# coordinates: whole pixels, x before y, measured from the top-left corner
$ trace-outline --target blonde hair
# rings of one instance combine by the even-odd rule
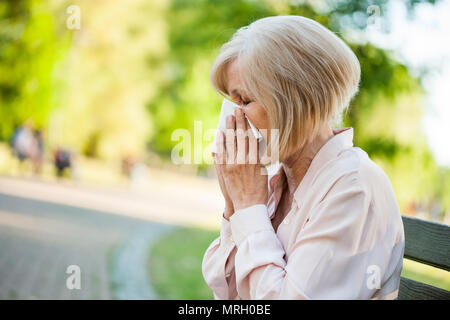
[[[330,124],[340,118],[343,112],[358,89],[360,74],[360,65],[355,55],[347,45],[332,32],[314,20],[299,16],[289,15],[263,18],[237,30],[229,42],[223,45],[211,69],[210,80],[215,90],[225,97],[229,95],[227,88],[226,69],[229,63],[237,59],[240,78],[249,96],[262,105],[268,116],[272,128],[279,128],[279,154],[281,161],[313,139],[324,124]]]

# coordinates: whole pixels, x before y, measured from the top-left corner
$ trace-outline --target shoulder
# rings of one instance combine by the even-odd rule
[[[367,198],[372,199],[378,195],[380,189],[393,193],[392,187],[388,177],[382,169],[373,161],[369,157],[366,152],[361,149],[356,147],[352,147],[344,150],[338,154],[335,158],[331,159],[318,170],[313,180],[312,189],[319,187],[322,191],[322,200],[331,192],[346,188],[356,190]]]
[[[377,233],[376,238],[380,238],[382,234],[395,235],[398,239],[402,238],[403,229],[400,210],[390,180],[382,169],[373,161],[369,157],[366,152],[359,148],[353,147],[341,152],[336,158],[329,161],[318,172],[311,187],[312,193],[316,192],[315,201],[315,206],[325,207],[329,210],[339,212],[346,217],[356,219],[365,225],[364,230]]]

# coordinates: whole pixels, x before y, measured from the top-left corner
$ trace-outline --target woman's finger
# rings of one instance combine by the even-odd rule
[[[215,159],[217,161],[216,164],[225,164],[226,158],[225,150],[226,150],[225,146],[225,142],[224,135],[223,131],[219,131],[217,139],[217,153]]]
[[[237,108],[235,109],[236,123],[236,147],[237,153],[236,158],[237,164],[246,164],[247,149],[248,149],[246,136],[247,134],[247,125],[245,117],[242,109]]]
[[[227,117],[226,128],[225,140],[226,152],[226,163],[229,164],[233,164],[235,163],[236,151],[236,138],[235,131],[236,129],[235,118],[231,115]]]
[[[257,164],[259,160],[259,156],[258,158],[259,152],[259,145],[258,141],[254,136],[253,134],[249,134],[248,137],[249,143],[248,160],[249,164]]]
[[[251,132],[250,134],[247,130],[245,136],[245,163],[249,163],[249,135],[253,134]]]

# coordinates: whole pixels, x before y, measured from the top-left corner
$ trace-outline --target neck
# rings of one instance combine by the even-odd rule
[[[314,140],[308,143],[300,149],[289,156],[286,160],[282,162],[283,169],[285,173],[287,180],[287,184],[289,191],[290,196],[292,196],[305,175],[313,159],[322,146],[332,137],[334,136],[332,129],[328,126],[325,126],[319,133]]]

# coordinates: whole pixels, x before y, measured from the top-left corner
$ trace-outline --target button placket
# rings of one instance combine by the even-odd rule
[[[291,210],[290,211],[283,220],[282,223],[284,225],[289,225],[291,222],[291,216],[295,210],[296,209],[300,208],[299,207],[296,200],[295,201],[295,197],[292,202]]]

